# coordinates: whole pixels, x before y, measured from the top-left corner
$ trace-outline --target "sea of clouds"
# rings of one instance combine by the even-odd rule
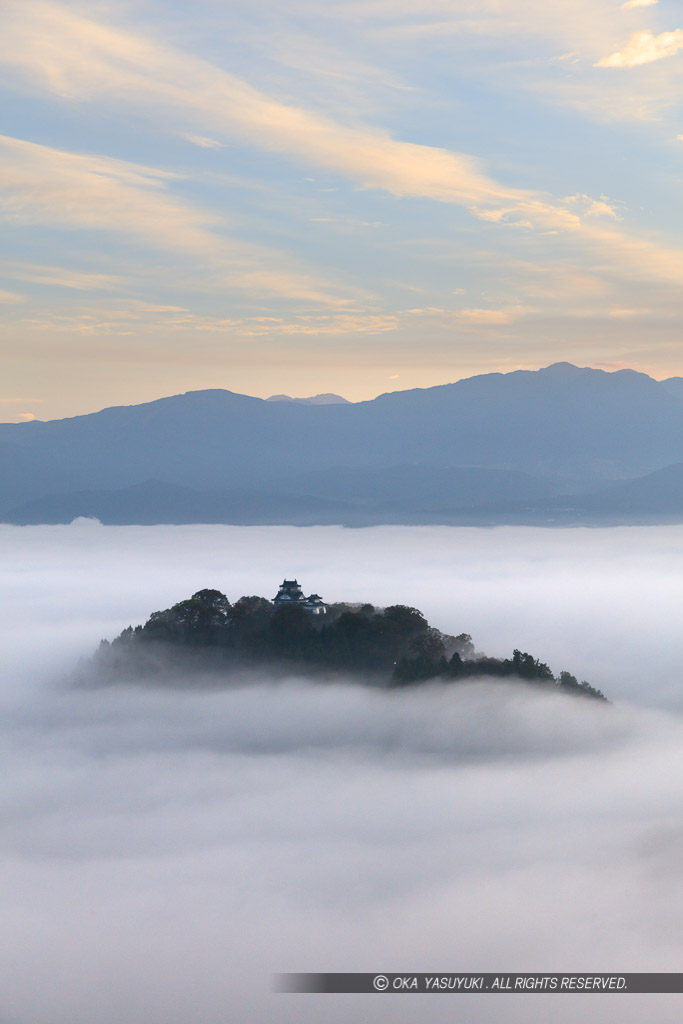
[[[270,975],[282,971],[662,972],[680,970],[683,957],[682,915],[683,637],[679,623],[683,594],[683,527],[543,531],[534,529],[133,527],[107,528],[80,521],[69,527],[0,528],[1,571],[0,702],[5,785],[0,863],[4,897],[0,1024],[269,1024],[273,1021],[481,1022],[679,1021],[683,997],[619,995],[323,996],[273,993]],[[315,684],[290,675],[275,682],[253,673],[227,689],[124,685],[75,689],[67,683],[73,667],[105,638],[204,587],[272,597],[284,575],[332,600],[413,604],[444,632],[470,632],[479,650],[504,657],[516,646],[603,689],[614,704],[563,697],[501,682],[382,691],[341,679]]]

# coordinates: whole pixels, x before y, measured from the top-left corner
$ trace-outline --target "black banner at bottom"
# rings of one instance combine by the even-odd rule
[[[376,993],[381,994],[414,993],[458,993],[462,994],[495,993],[632,993],[683,993],[683,973],[630,973],[626,974],[586,973],[502,973],[498,974],[450,973],[295,973],[274,975],[274,989],[279,992],[300,993]]]

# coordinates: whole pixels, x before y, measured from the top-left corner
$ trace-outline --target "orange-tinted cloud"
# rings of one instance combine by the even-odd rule
[[[623,49],[601,59],[596,63],[595,67],[618,68],[627,68],[657,61],[673,56],[683,49],[683,31],[678,29],[655,36],[648,30],[644,30],[633,33],[628,43]]]

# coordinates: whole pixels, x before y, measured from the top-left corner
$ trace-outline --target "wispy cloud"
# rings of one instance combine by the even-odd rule
[[[101,156],[68,152],[6,136],[0,136],[0,218],[17,224],[39,224],[82,230],[103,230],[123,235],[147,246],[185,256],[199,256],[213,267],[224,267],[223,286],[252,289],[304,301],[314,301],[328,305],[344,305],[347,299],[334,294],[333,286],[316,276],[283,269],[291,259],[256,245],[237,242],[219,233],[220,217],[172,197],[167,186],[180,177],[168,171]],[[34,281],[42,276],[45,283],[61,283],[73,288],[95,283],[92,279],[51,272],[52,267],[32,272]]]
[[[353,50],[335,45],[321,34],[312,35],[297,26],[296,30],[288,30],[281,24],[275,33],[264,33],[258,42],[269,58],[286,69],[285,83],[289,95],[295,87],[297,95],[307,97],[307,102],[347,120],[351,117],[367,117],[395,103],[398,96],[402,103],[414,102],[420,90],[400,79],[385,67],[373,65],[361,60]]]
[[[103,229],[125,234],[157,248],[204,254],[218,252],[222,243],[207,229],[218,221],[215,216],[174,200],[164,187],[175,175],[167,171],[106,157],[73,153],[3,135],[0,139],[0,216],[12,222],[49,224],[82,229]]]
[[[413,333],[420,324],[427,329],[440,328],[474,332],[511,325],[536,311],[533,307],[521,303],[477,308],[453,308],[429,307],[369,312],[357,310],[310,314],[240,316],[212,315],[192,309],[130,301],[118,308],[93,307],[57,313],[38,318],[24,319],[20,322],[38,330],[78,335],[117,336],[140,335],[161,330],[164,334],[190,331],[205,334],[220,334],[228,338],[253,338],[351,336],[375,336],[403,330]]]
[[[98,24],[74,14],[59,4],[31,3],[19,5],[11,2],[9,27],[0,46],[0,60],[19,67],[56,94],[72,99],[90,100],[97,96],[124,99],[134,98],[138,108],[160,103],[175,118],[189,118],[215,131],[234,133],[263,148],[303,158],[307,162],[351,177],[364,188],[382,188],[396,195],[424,195],[449,201],[473,202],[492,197],[512,199],[516,192],[487,177],[473,157],[431,147],[400,141],[373,127],[345,125],[316,113],[273,99],[242,80],[206,62],[125,31]]]
[[[201,148],[218,150],[224,148],[224,144],[214,139],[208,137],[187,132],[179,132],[180,136],[187,141]]]
[[[627,10],[629,9],[647,7],[656,5],[659,0],[626,0],[628,1],[621,4],[621,9]]]
[[[602,196],[597,200],[588,195],[577,193],[573,195],[565,198],[563,202],[572,208],[580,210],[583,216],[592,217],[606,217],[616,219],[622,219],[617,206],[605,196]]]
[[[4,290],[0,290],[0,304],[12,305],[21,303],[25,301],[25,296],[14,292]]]
[[[559,46],[561,55],[590,52],[613,36],[615,27],[623,20],[616,4],[606,0],[528,0],[522,3],[517,0],[422,0],[351,0],[351,2],[324,5],[331,16],[383,28],[391,33],[395,39],[451,39],[461,37],[469,43],[474,39],[486,45],[489,41],[514,38],[517,44],[522,39],[543,40],[554,48]]]
[[[502,307],[449,309],[432,307],[410,309],[406,311],[406,316],[438,320],[452,325],[456,325],[461,329],[494,328],[511,324],[521,319],[534,311],[531,307],[518,304]]]
[[[187,308],[173,305],[165,305],[150,303],[139,300],[130,300],[129,305],[142,312],[155,313],[162,313],[166,312],[175,313],[182,313],[187,312]]]
[[[509,324],[520,318],[524,311],[520,309],[497,309],[471,308],[457,311],[452,314],[454,320],[473,325],[490,326],[504,325]]]
[[[675,55],[683,49],[683,30],[679,29],[654,36],[649,30],[644,30],[633,33],[624,49],[602,58],[596,63],[595,67],[624,68],[633,67],[661,60]]]
[[[123,285],[127,279],[120,276],[70,270],[66,268],[22,263],[0,262],[0,275],[14,279],[34,283],[44,284],[76,290],[90,291],[97,290],[113,290]]]
[[[11,3],[9,25],[0,48],[1,58],[30,74],[33,88],[38,82],[65,97],[85,102],[97,97],[125,103],[134,97],[137,109],[162,107],[167,120],[189,119],[195,128],[234,135],[257,146],[345,176],[361,188],[381,190],[400,197],[417,197],[461,205],[479,219],[504,226],[544,233],[556,232],[572,244],[590,248],[615,267],[679,281],[683,279],[683,252],[665,250],[656,241],[635,237],[622,228],[604,229],[594,214],[607,211],[595,203],[590,209],[571,209],[532,190],[509,186],[489,175],[475,156],[396,139],[378,127],[345,123],[272,98],[242,80],[206,62],[122,30],[88,21],[57,3]],[[217,249],[209,215],[170,201],[163,188],[170,177],[148,168],[136,169],[134,182],[113,173],[108,162],[103,177],[138,197],[141,191],[149,208],[138,218],[139,202],[131,200],[130,232],[166,233],[186,248]],[[246,274],[242,280],[247,286],[288,289],[286,274]],[[82,219],[100,216],[102,187],[97,175],[85,178],[90,191],[96,182],[97,209]],[[321,289],[303,285],[297,290],[302,298],[316,302]]]
[[[608,310],[608,316],[615,318],[622,318],[626,319],[641,316],[649,316],[653,314],[653,310],[644,308],[613,307]]]
[[[249,338],[287,336],[366,335],[378,335],[396,330],[400,325],[402,313],[383,313],[371,314],[356,312],[311,315],[307,314],[294,315],[290,317],[278,316],[230,317],[210,316],[185,310],[170,315],[159,321],[165,330],[181,330],[190,329],[194,331],[222,333],[231,336]]]
[[[473,79],[495,80],[497,88],[522,92],[531,91],[542,102],[578,110],[588,119],[609,123],[616,121],[659,121],[673,110],[681,88],[673,65],[668,67],[666,75],[641,77],[635,90],[624,76],[614,76],[597,86],[591,67],[614,48],[614,41],[624,33],[624,25],[636,17],[641,21],[637,28],[653,28],[654,3],[643,0],[638,11],[619,9],[618,0],[527,0],[521,5],[518,0],[408,0],[404,1],[359,2],[318,4],[318,10],[345,21],[391,50],[402,47],[422,56],[439,54],[453,62],[456,52],[459,71],[464,67]]]

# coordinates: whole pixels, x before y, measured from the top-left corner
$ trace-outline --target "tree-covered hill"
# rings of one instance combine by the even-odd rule
[[[239,669],[262,666],[314,675],[336,672],[362,676],[388,686],[414,685],[433,678],[451,682],[490,677],[522,680],[562,692],[605,699],[601,692],[565,670],[556,677],[547,665],[527,653],[515,650],[510,658],[500,659],[477,654],[469,634],[447,635],[430,625],[420,610],[400,604],[377,610],[373,605],[331,604],[324,615],[315,615],[299,604],[278,605],[260,596],[243,596],[233,604],[218,590],[205,589],[166,610],[154,612],[143,626],[129,627],[110,643],[104,639],[90,666],[100,680],[192,678],[193,674],[210,672],[227,682]]]

